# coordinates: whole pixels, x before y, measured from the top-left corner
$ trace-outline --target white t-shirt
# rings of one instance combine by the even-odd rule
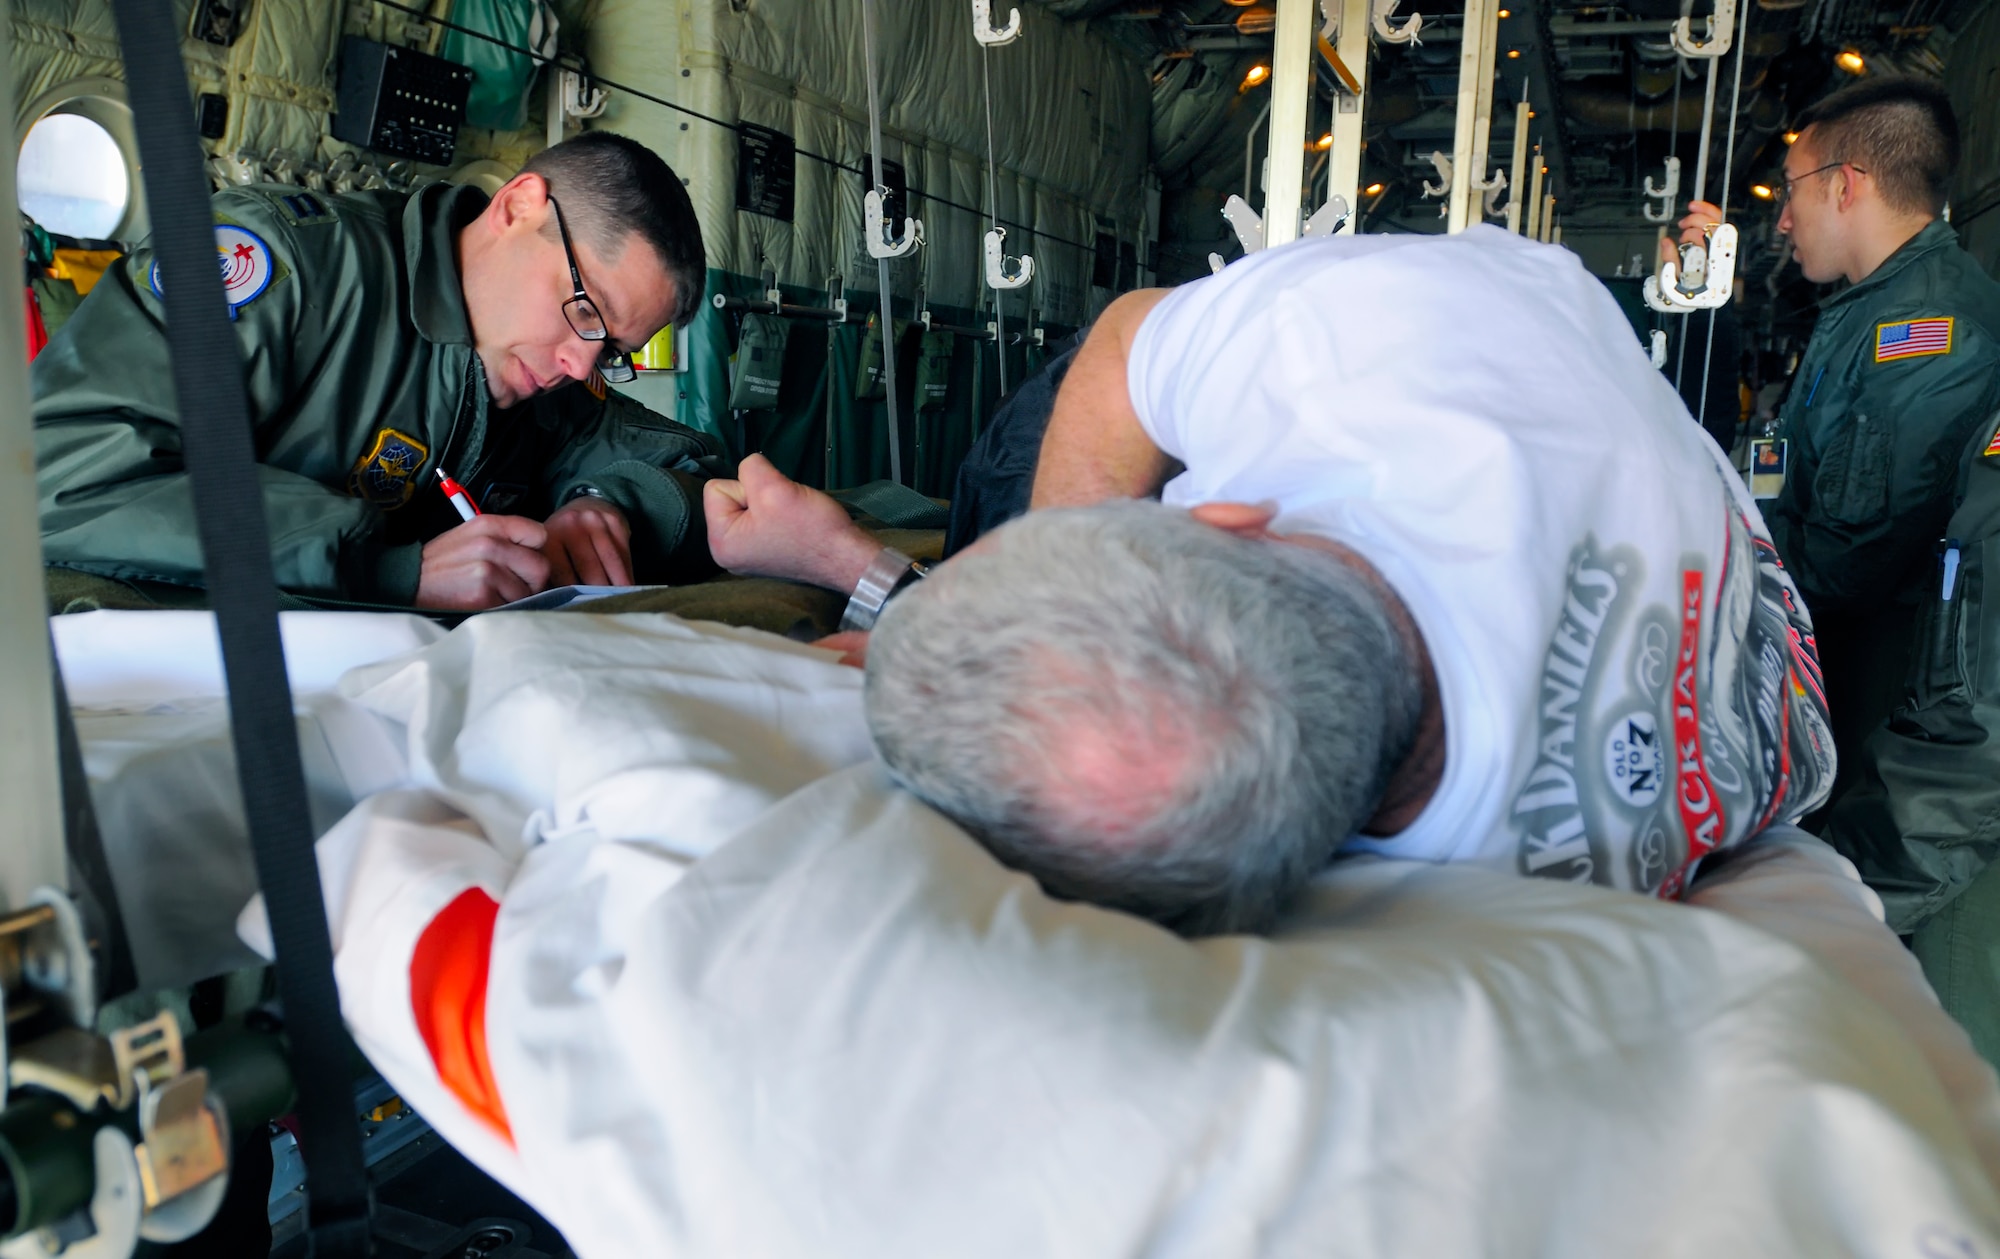
[[[1701,857],[1816,805],[1832,780],[1833,758],[1810,622],[1743,485],[1643,353],[1616,303],[1571,253],[1482,226],[1454,236],[1362,236],[1304,241],[1258,254],[1173,292],[1148,315],[1134,342],[1127,382],[1140,421],[1158,446],[1187,466],[1164,492],[1167,503],[1275,502],[1278,531],[1317,533],[1351,547],[1380,571],[1414,614],[1438,672],[1448,748],[1442,783],[1418,821],[1390,839],[1355,838],[1350,847],[1404,858],[1460,861],[1676,896]]]

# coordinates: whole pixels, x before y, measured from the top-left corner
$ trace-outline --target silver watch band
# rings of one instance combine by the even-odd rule
[[[840,631],[868,630],[872,628],[891,594],[913,570],[921,574],[923,570],[907,555],[891,547],[884,547],[874,558],[862,575],[846,606],[840,625]]]

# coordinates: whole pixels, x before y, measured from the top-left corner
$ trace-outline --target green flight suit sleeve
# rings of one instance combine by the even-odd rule
[[[202,585],[203,564],[172,379],[161,301],[148,285],[153,252],[143,245],[107,273],[31,367],[40,517],[45,562],[119,578]],[[307,595],[410,603],[416,590],[421,546],[384,546],[379,509],[312,479],[273,466],[260,466],[258,475],[267,511],[277,585]],[[297,284],[278,248],[277,271],[264,291],[237,309],[233,325],[244,360],[247,400],[260,441],[297,386],[294,357],[310,339]],[[253,225],[264,240],[283,239],[271,223]]]
[[[1951,512],[1965,447],[2000,402],[2000,345],[1966,320],[1958,320],[1951,353],[1860,365],[1859,385],[1847,403],[1848,421],[1823,453],[1810,488],[1818,519],[1814,528],[1789,531],[1787,554],[1802,587],[1816,593],[1815,610],[1850,611],[1870,609],[1906,587],[1912,566],[1927,562]],[[1922,318],[1930,308],[1882,313],[1879,323]]]
[[[551,402],[563,409],[558,423],[574,435],[548,470],[548,490],[558,507],[580,492],[594,492],[621,508],[631,526],[634,579],[642,583],[676,583],[702,579],[717,571],[708,550],[702,504],[702,485],[710,477],[729,474],[716,443],[706,435],[657,414],[611,389],[601,401],[585,386],[575,386],[551,395]]]
[[[1984,456],[1997,427],[1991,415],[1964,452],[1963,494],[1944,531],[1958,542],[1960,559],[1950,602],[1942,599],[1945,561],[1934,560],[1917,623],[1918,638],[1903,703],[1863,746],[1856,784],[1834,804],[1821,836],[1856,863],[1862,878],[1881,895],[1891,928],[1908,935],[1967,888],[2000,853],[2000,589],[1992,584],[2000,574],[2000,457]]]

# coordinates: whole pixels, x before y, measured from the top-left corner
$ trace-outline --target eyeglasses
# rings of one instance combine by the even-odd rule
[[[1849,164],[1842,161],[1836,161],[1804,173],[1796,177],[1784,180],[1776,201],[1777,207],[1782,210],[1792,196],[1795,184],[1811,177]],[[1864,175],[1868,173],[1864,168],[1852,167],[1855,172]]]
[[[601,314],[583,287],[576,258],[559,204],[552,195],[549,202],[554,211],[572,282],[573,296],[562,304],[562,312],[567,323],[578,336],[586,341],[605,342],[609,338],[608,328]],[[631,363],[629,354],[606,345],[600,353],[598,369],[608,383],[628,383],[636,378],[636,371]]]

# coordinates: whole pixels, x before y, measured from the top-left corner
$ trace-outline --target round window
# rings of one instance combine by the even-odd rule
[[[124,221],[130,196],[130,178],[125,157],[112,135],[94,120],[75,113],[52,113],[40,119],[30,130],[22,146],[17,165],[18,196],[21,208],[50,232],[92,240],[107,237]]]

